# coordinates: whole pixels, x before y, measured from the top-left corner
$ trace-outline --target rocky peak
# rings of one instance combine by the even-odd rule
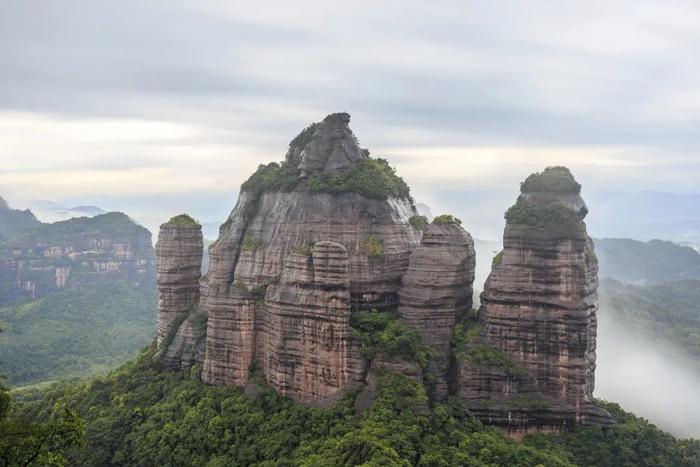
[[[583,220],[588,213],[588,209],[580,194],[581,186],[575,179],[568,168],[560,166],[548,167],[541,172],[531,174],[521,185],[521,194],[519,199],[520,203],[528,203],[541,209],[553,206],[563,206],[576,214],[579,220]]]
[[[502,252],[493,259],[492,271],[482,292],[479,322],[463,335],[468,336],[457,366],[459,394],[477,416],[505,426],[509,431],[520,432],[538,428],[558,431],[579,424],[610,424],[610,415],[593,404],[597,313],[597,261],[582,219],[586,213],[579,186],[566,168],[548,168],[544,172],[531,175],[522,185],[522,194],[507,213]]]
[[[9,206],[5,200],[0,196],[0,210],[8,210],[10,209]]]
[[[369,157],[369,151],[360,148],[357,139],[349,127],[350,117],[349,113],[336,113],[328,115],[321,123],[314,123],[301,132],[291,143],[286,158],[288,164],[298,167],[302,177],[320,173],[336,173],[350,168],[354,163]]]

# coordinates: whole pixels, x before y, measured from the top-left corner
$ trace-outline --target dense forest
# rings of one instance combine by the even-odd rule
[[[137,287],[125,281],[103,279],[93,284],[63,290],[34,301],[16,302],[0,306],[0,326],[5,330],[0,336],[0,373],[5,375],[12,386],[16,386],[57,379],[105,373],[134,356],[135,352],[151,341],[156,317],[157,291],[151,286]]]
[[[447,466],[460,465],[483,466],[525,465],[564,466],[694,466],[700,464],[700,441],[678,441],[644,420],[625,412],[615,404],[600,402],[617,420],[617,426],[606,431],[600,428],[580,428],[576,432],[559,435],[533,435],[520,442],[506,438],[498,429],[487,427],[472,417],[458,400],[437,404],[428,411],[424,387],[402,376],[386,374],[382,378],[379,396],[371,407],[360,415],[355,415],[353,391],[349,392],[339,403],[329,408],[308,408],[281,397],[259,382],[244,389],[206,386],[200,382],[198,365],[187,372],[164,372],[153,361],[154,347],[149,347],[137,358],[109,375],[86,382],[62,382],[48,387],[15,391],[12,418],[17,423],[55,419],[61,411],[72,410],[85,422],[85,443],[71,442],[65,453],[67,465],[185,465],[218,466],[238,465],[289,466],[361,465],[374,466]]]

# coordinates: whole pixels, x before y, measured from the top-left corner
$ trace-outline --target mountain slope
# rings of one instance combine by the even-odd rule
[[[431,466],[471,465],[510,466],[696,466],[700,461],[700,442],[680,441],[611,404],[604,404],[619,423],[608,431],[590,427],[559,436],[539,435],[527,439],[522,443],[505,438],[500,430],[483,426],[455,399],[436,405],[430,414],[423,409],[426,395],[421,385],[400,376],[386,376],[380,383],[379,395],[371,408],[361,415],[354,415],[352,392],[331,408],[315,409],[302,406],[277,395],[270,389],[254,385],[246,389],[207,386],[200,382],[198,365],[188,372],[164,372],[152,365],[153,347],[108,377],[85,383],[64,383],[48,389],[27,390],[13,394],[19,405],[17,415],[41,420],[49,415],[55,405],[74,407],[87,423],[87,445],[69,453],[69,462],[78,465],[197,465],[204,466],[247,465],[273,466],[278,465],[311,466],[337,465],[404,466],[414,465]]]
[[[669,241],[653,240],[646,242],[624,238],[602,239],[595,240],[596,252],[599,259],[599,273],[602,278],[612,278],[624,282],[641,284],[700,278],[700,254],[692,248],[679,245]]]
[[[157,301],[157,293],[154,287],[136,287],[124,281],[102,280],[87,286],[66,289],[49,295],[36,301],[26,301],[0,306],[0,321],[5,332],[0,335],[0,373],[8,376],[10,384],[15,386],[56,379],[104,373],[132,357],[136,351],[151,341],[155,324],[155,309]]]

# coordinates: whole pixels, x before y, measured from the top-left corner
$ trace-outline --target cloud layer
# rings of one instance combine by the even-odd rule
[[[35,198],[98,198],[102,196],[232,193],[258,163],[281,158],[288,141],[306,124],[336,110],[352,112],[352,125],[364,146],[390,159],[408,181],[429,197],[431,187],[490,189],[516,184],[528,173],[549,164],[568,164],[587,187],[631,190],[696,191],[700,164],[700,63],[697,58],[700,12],[697,2],[596,1],[571,3],[502,1],[442,2],[395,1],[325,2],[126,1],[86,0],[4,0],[0,24],[0,190],[18,204]]]

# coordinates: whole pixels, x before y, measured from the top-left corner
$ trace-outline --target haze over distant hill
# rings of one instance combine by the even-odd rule
[[[104,372],[127,359],[151,339],[156,301],[154,261],[150,233],[124,214],[115,212],[48,223],[40,223],[30,211],[12,211],[0,197],[0,326],[4,331],[0,336],[0,374],[5,374],[12,385],[29,384],[57,378],[88,375],[98,371]],[[73,211],[97,213],[92,207],[78,207]]]

